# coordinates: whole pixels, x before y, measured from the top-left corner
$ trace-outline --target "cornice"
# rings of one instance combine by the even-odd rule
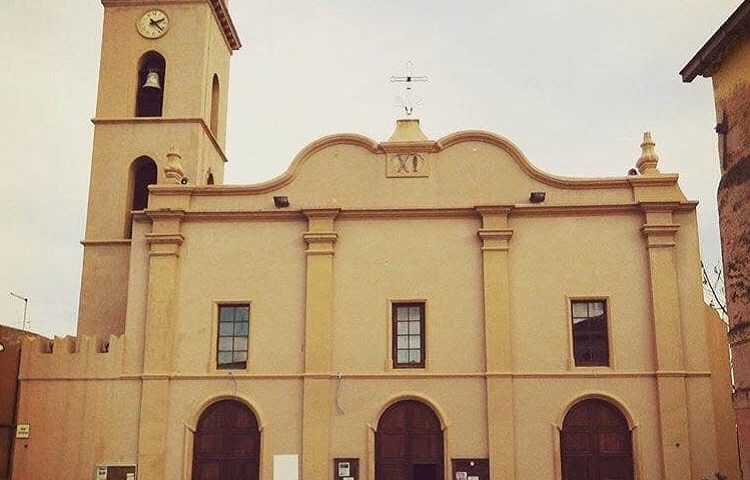
[[[440,151],[465,142],[480,142],[493,145],[506,151],[524,173],[530,177],[546,185],[553,186],[564,189],[594,189],[617,188],[626,188],[630,186],[628,179],[624,177],[586,178],[578,178],[557,176],[545,172],[534,166],[515,144],[506,138],[491,132],[479,130],[468,130],[450,134],[437,140],[438,151]]]
[[[750,16],[750,2],[744,1],[717,30],[682,69],[679,73],[684,83],[689,83],[699,75],[710,78],[720,67],[726,53],[732,44],[742,39],[750,30],[747,23]]]
[[[87,246],[130,246],[132,241],[131,239],[100,239],[98,240],[84,239],[80,241],[80,245]]]
[[[341,210],[337,208],[334,209],[330,208],[322,208],[318,209],[304,209],[300,211],[308,218],[335,218],[339,214]]]
[[[389,153],[431,153],[438,152],[439,148],[436,142],[432,141],[412,141],[408,142],[381,142],[380,146],[384,152]]]
[[[394,219],[417,218],[476,218],[477,214],[472,207],[458,207],[454,208],[398,208],[388,209],[382,208],[342,210],[337,218],[341,219]]]
[[[211,5],[215,16],[218,23],[221,27],[223,35],[228,45],[232,51],[239,50],[242,46],[238,33],[229,13],[228,8],[224,0],[210,0]]]
[[[364,209],[281,210],[256,210],[184,211],[183,221],[297,221],[314,216],[334,216],[339,220],[380,219],[399,219],[462,218],[477,219],[482,217],[485,207],[459,206],[453,207],[374,208]],[[521,204],[510,207],[499,207],[502,212],[507,211],[508,218],[523,217],[549,217],[619,215],[641,214],[643,210],[642,204],[568,205],[544,206]],[[678,203],[670,202],[666,204],[649,204],[649,208],[663,208],[669,211],[693,212],[698,202],[690,202]],[[151,190],[152,194],[160,195],[193,193],[205,187],[161,187],[156,190]],[[160,211],[148,211],[148,216],[158,215]],[[145,218],[145,214],[138,214],[135,218],[139,220]],[[496,207],[489,207],[494,213]]]
[[[148,233],[145,234],[146,240],[149,245],[175,245],[180,246],[184,241],[185,237],[181,234],[170,234]]]
[[[479,237],[483,240],[509,240],[513,234],[513,230],[509,229],[481,229],[477,232]]]
[[[208,222],[217,221],[244,221],[248,220],[263,221],[273,221],[304,220],[305,216],[299,210],[277,210],[255,211],[248,211],[233,210],[229,211],[201,211],[187,212],[185,219],[192,221],[204,221]]]
[[[306,243],[311,244],[316,244],[335,243],[338,238],[338,234],[332,231],[330,232],[308,232],[303,234],[303,238]]]
[[[204,119],[199,117],[179,117],[175,118],[163,117],[127,117],[125,118],[92,118],[91,121],[95,126],[101,125],[146,124],[198,124],[207,136],[216,151],[225,163],[229,162],[223,149],[219,144],[214,134],[206,123]]]
[[[651,175],[637,175],[626,177],[626,180],[634,187],[643,187],[666,186],[673,186],[678,183],[679,175],[677,174],[663,173],[665,174]]]
[[[154,219],[183,219],[187,213],[183,210],[175,209],[159,209],[157,210],[146,210],[145,213],[149,218]]]
[[[678,231],[680,226],[676,224],[645,224],[641,229],[644,234],[648,236],[672,236]]]
[[[665,202],[639,202],[638,204],[643,211],[650,212],[673,212],[679,209],[681,205],[681,202],[676,202],[669,201]]]
[[[597,379],[648,378],[675,377],[680,378],[711,378],[711,371],[618,371],[603,372],[589,371],[557,372],[441,372],[409,371],[405,370],[385,372],[355,372],[342,374],[338,372],[322,373],[274,373],[234,372],[230,375],[224,372],[208,373],[158,373],[107,375],[84,375],[68,376],[56,375],[44,376],[22,375],[20,379],[26,381],[75,381],[86,380],[97,381],[128,380],[132,381],[155,380],[193,381],[197,380],[210,381],[224,381],[228,379],[245,380],[274,379],[296,381],[309,378],[364,380],[373,379],[408,379],[473,378],[477,379],[494,378],[534,379],[584,378]]]

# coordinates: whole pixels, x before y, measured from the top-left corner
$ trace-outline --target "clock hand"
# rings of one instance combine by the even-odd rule
[[[164,20],[163,18],[161,19],[156,21],[152,19],[150,19],[150,24],[156,27],[160,30],[162,31],[165,29],[159,24]]]

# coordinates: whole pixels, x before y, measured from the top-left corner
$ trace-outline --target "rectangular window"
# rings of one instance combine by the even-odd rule
[[[571,301],[573,344],[575,366],[609,366],[609,347],[606,302],[602,300],[595,300],[579,301]]]
[[[392,355],[394,368],[424,368],[425,364],[425,303],[394,303],[392,307]]]
[[[247,368],[248,350],[249,328],[249,304],[242,305],[219,305],[218,312],[217,359],[217,369],[243,369]]]

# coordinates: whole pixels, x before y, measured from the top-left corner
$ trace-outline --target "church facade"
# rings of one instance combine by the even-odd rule
[[[736,458],[723,452],[734,439],[724,325],[703,305],[695,207],[679,189],[677,174],[661,173],[651,134],[644,135],[642,154],[629,176],[589,179],[558,177],[539,171],[508,139],[484,131],[464,131],[429,140],[415,119],[400,120],[386,142],[350,134],[327,136],[302,149],[283,176],[255,185],[225,185],[223,179],[227,81],[230,56],[241,44],[224,0],[104,0],[104,31],[77,337],[27,341],[21,353],[19,422],[28,427],[29,437],[15,441],[12,478],[28,480],[62,478],[170,480],[303,479],[439,480],[532,479],[695,479],[721,472],[739,480]]]

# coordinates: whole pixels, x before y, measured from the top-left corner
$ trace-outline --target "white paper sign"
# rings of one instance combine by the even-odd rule
[[[16,438],[19,439],[29,439],[30,437],[30,425],[28,424],[18,424],[16,428]]]
[[[338,464],[338,476],[341,477],[349,477],[350,475],[350,466],[349,462],[342,462]]]
[[[298,455],[274,455],[273,460],[273,480],[298,480],[299,476]]]

